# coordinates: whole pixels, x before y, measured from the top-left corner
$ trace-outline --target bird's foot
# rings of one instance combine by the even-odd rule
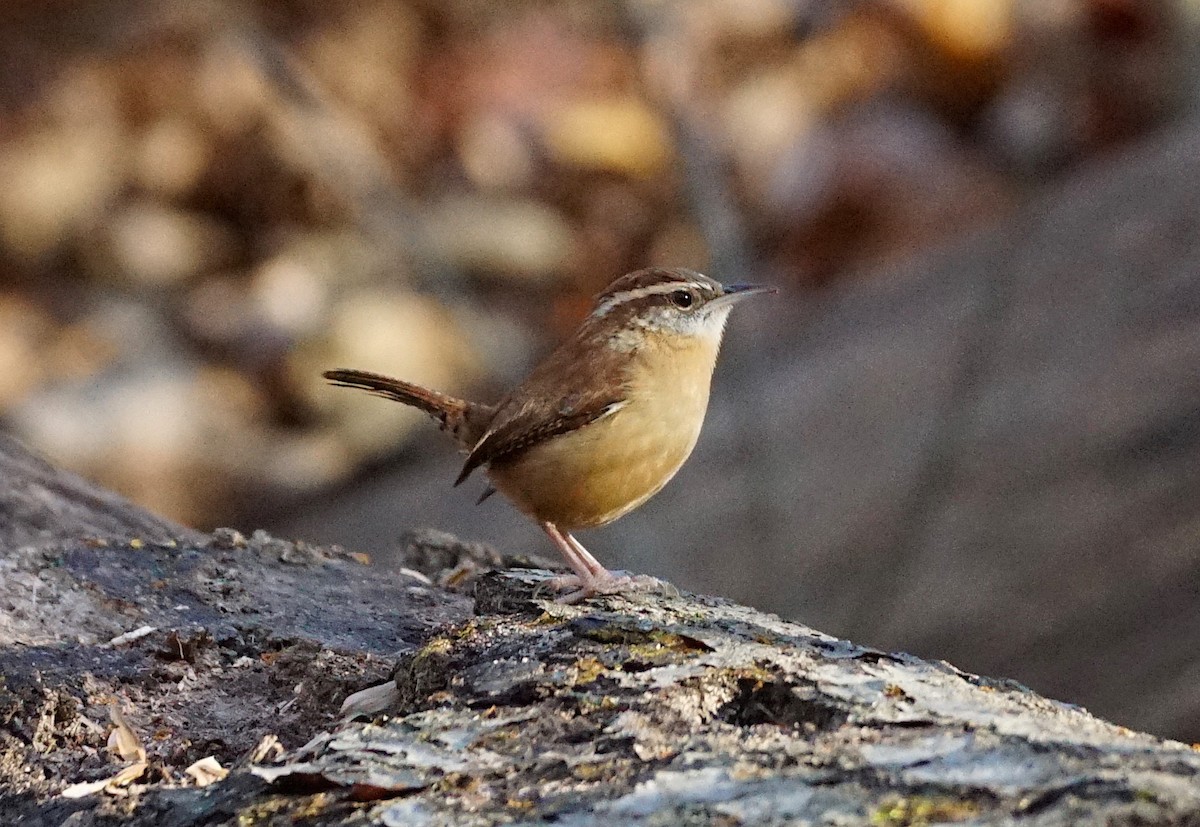
[[[654,593],[664,596],[674,597],[679,595],[678,589],[670,583],[648,575],[637,575],[624,571],[604,571],[603,573],[586,579],[574,574],[559,576],[547,581],[546,585],[556,591],[570,590],[556,597],[556,602],[568,605],[578,603],[592,596],[637,593]]]

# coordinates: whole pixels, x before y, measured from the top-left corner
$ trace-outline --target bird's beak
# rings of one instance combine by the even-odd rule
[[[775,287],[749,284],[735,284],[723,286],[723,294],[711,302],[710,306],[716,304],[731,304],[747,297],[760,294],[773,294],[778,292]]]

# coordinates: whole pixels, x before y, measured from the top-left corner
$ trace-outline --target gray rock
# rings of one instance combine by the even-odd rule
[[[0,440],[0,498],[6,530],[0,549],[6,572],[51,574],[54,602],[21,592],[6,593],[0,609],[22,612],[42,635],[0,647],[0,821],[25,825],[199,825],[256,823],[477,825],[750,824],[1200,824],[1200,752],[1107,723],[1074,706],[1045,699],[1016,683],[977,677],[942,663],[866,648],[725,600],[687,595],[640,594],[561,606],[545,596],[549,571],[502,569],[479,576],[471,599],[428,585],[429,577],[373,568],[359,555],[225,530],[209,537],[172,526],[27,456],[14,442]],[[58,796],[67,785],[112,778],[120,766],[106,755],[105,708],[111,704],[148,759],[136,779],[75,800]],[[368,720],[337,721],[337,706],[347,695],[394,681],[393,705]],[[233,772],[202,789],[182,780],[185,766],[210,755]],[[413,559],[490,560],[471,545],[452,555],[445,535],[428,534],[438,547]],[[68,625],[58,609],[68,594],[90,602],[86,630]],[[103,626],[137,631],[118,646],[77,636]],[[276,735],[290,751],[271,761]],[[13,538],[36,537],[36,544],[14,546]]]

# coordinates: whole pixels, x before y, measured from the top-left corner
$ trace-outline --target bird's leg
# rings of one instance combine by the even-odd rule
[[[540,523],[543,529],[552,540],[574,572],[580,583],[586,588],[588,584],[611,577],[607,569],[576,540],[569,534],[563,532],[550,522]]]
[[[592,575],[599,580],[607,579],[613,577],[613,574],[607,569],[575,538],[570,533],[562,532],[563,536],[566,541],[588,568]]]
[[[575,573],[556,578],[552,582],[556,587],[576,589],[556,599],[562,603],[576,603],[593,595],[617,593],[624,591],[659,591],[665,594],[678,594],[674,587],[655,578],[643,576],[636,577],[623,572],[616,574],[608,570],[569,533],[563,532],[551,523],[541,523],[542,528],[551,538]]]

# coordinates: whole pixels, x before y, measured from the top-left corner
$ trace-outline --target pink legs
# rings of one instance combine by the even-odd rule
[[[678,592],[667,584],[650,577],[618,576],[609,571],[572,536],[551,523],[546,522],[539,524],[554,543],[575,574],[555,579],[555,585],[579,588],[556,599],[563,603],[576,603],[595,594],[610,593],[631,590],[659,590],[665,593]]]
[[[554,543],[575,574],[580,589],[560,598],[562,602],[574,603],[596,593],[596,588],[600,583],[614,579],[613,575],[573,537],[568,533],[563,532],[552,523],[546,522],[540,525]]]

